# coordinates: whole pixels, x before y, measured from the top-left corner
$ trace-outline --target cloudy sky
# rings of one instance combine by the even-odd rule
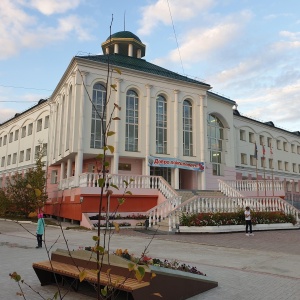
[[[102,54],[101,44],[109,35],[109,29],[113,14],[112,33],[124,30],[124,14],[125,16],[125,29],[137,34],[147,47],[145,59],[171,70],[208,83],[213,87],[213,91],[236,101],[240,112],[245,115],[263,121],[273,121],[276,126],[293,131],[300,130],[300,0],[281,1],[277,0],[71,0],[0,0],[0,122],[7,120],[16,113],[29,108],[42,98],[50,96],[73,56],[83,54]]]

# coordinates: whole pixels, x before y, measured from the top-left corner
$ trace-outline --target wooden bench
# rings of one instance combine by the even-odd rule
[[[45,261],[33,263],[33,267],[40,281],[42,286],[45,285],[56,282],[54,274],[61,276],[62,281],[69,281],[65,279],[71,278],[75,280],[71,287],[77,291],[80,283],[79,276],[82,271],[86,271],[86,275],[83,281],[85,281],[93,284],[97,284],[97,275],[95,270],[87,269],[64,263],[55,261]],[[105,272],[100,272],[100,285],[105,286],[110,286],[118,290],[124,291],[132,295],[133,299],[141,299],[136,297],[134,291],[147,286],[151,283],[143,281],[139,282],[139,281],[133,278],[129,278],[122,276],[114,274],[109,274]]]

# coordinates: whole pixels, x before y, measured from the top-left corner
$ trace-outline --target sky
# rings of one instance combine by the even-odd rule
[[[265,122],[273,121],[275,126],[291,131],[300,131],[300,0],[294,0],[152,0],[0,0],[0,123],[12,118],[15,113],[24,111],[37,103],[39,99],[50,97],[71,60],[75,55],[102,54],[101,44],[109,37],[111,24],[113,33],[125,30],[131,31],[139,37],[146,46],[146,60],[173,71],[212,85],[212,91],[237,102],[239,112],[243,115]]]

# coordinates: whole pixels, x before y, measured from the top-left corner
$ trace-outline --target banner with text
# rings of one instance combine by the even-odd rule
[[[190,162],[174,158],[163,158],[151,156],[149,156],[148,159],[148,166],[157,167],[179,168],[183,169],[192,170],[203,172],[204,170],[204,162]]]

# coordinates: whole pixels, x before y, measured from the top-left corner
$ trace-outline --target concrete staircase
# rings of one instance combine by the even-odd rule
[[[210,197],[226,197],[221,191],[215,190],[176,190],[176,191],[182,198],[182,203],[183,203],[188,200],[195,196]]]
[[[182,198],[181,204],[188,200],[194,197],[194,196],[211,197],[226,197],[221,191],[215,190],[176,190],[176,191]],[[170,234],[175,233],[173,232],[169,232],[169,219],[167,218],[158,223],[158,224],[153,226],[148,230],[156,231],[161,233]]]

